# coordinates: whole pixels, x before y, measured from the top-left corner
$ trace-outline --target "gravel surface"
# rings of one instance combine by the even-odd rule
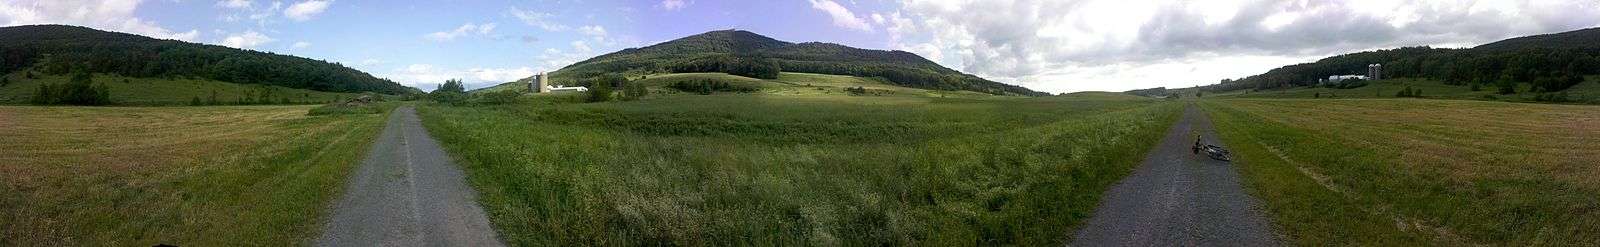
[[[1107,191],[1094,214],[1075,235],[1072,246],[1275,246],[1280,245],[1268,219],[1255,199],[1244,192],[1239,176],[1231,164],[1192,153],[1191,147],[1197,135],[1201,135],[1206,144],[1221,145],[1209,120],[1195,105],[1190,104],[1159,145],[1150,152],[1137,170]]]
[[[392,113],[386,125],[361,164],[347,183],[344,194],[334,205],[321,236],[314,241],[315,246],[503,246],[476,200],[476,192],[465,183],[463,172],[453,164],[447,153],[429,136],[411,107],[401,107]]]

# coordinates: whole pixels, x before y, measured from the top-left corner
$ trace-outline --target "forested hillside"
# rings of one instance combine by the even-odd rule
[[[608,73],[622,73],[628,75],[668,73],[720,72],[756,78],[773,79],[781,72],[797,72],[884,78],[894,84],[916,88],[946,90],[964,90],[1003,95],[1046,95],[1023,87],[995,82],[947,68],[909,52],[860,49],[836,44],[811,42],[798,44],[781,41],[746,31],[734,30],[721,30],[687,37],[642,48],[631,48],[579,62],[552,73],[552,78],[559,84],[584,84],[583,80]]]
[[[1561,91],[1582,81],[1581,75],[1600,74],[1600,29],[1586,29],[1566,33],[1530,36],[1505,40],[1469,49],[1452,49],[1421,47],[1411,47],[1354,53],[1325,58],[1315,62],[1285,66],[1235,81],[1225,80],[1218,84],[1202,87],[1207,91],[1219,92],[1246,89],[1271,89],[1315,85],[1318,79],[1333,75],[1364,74],[1368,64],[1383,64],[1383,77],[1394,78],[1424,78],[1440,80],[1449,85],[1475,85],[1489,87],[1513,88],[1520,83],[1532,84],[1532,90],[1543,92]]]
[[[332,92],[374,92],[388,94],[400,94],[416,90],[339,64],[286,55],[170,40],[162,40],[130,34],[103,31],[82,27],[59,25],[32,25],[0,28],[0,75],[28,68],[47,74],[63,75],[78,67],[97,73],[106,73],[145,78],[193,78],[245,84],[257,84]]]

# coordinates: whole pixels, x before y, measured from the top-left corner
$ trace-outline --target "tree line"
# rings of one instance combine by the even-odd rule
[[[1538,47],[1515,49],[1453,49],[1422,47],[1401,48],[1348,54],[1326,58],[1316,62],[1292,65],[1271,70],[1265,73],[1236,80],[1224,80],[1219,84],[1204,86],[1203,90],[1216,92],[1249,89],[1263,90],[1316,85],[1319,79],[1334,75],[1365,74],[1368,64],[1382,64],[1382,76],[1389,78],[1422,78],[1439,80],[1449,85],[1492,86],[1499,88],[1502,93],[1514,92],[1517,84],[1528,83],[1535,92],[1555,92],[1564,90],[1583,81],[1582,75],[1600,74],[1600,49],[1586,48],[1558,48]]]
[[[278,54],[169,40],[161,40],[135,35],[100,31],[87,28],[55,25],[12,27],[0,29],[0,73],[7,73],[31,67],[43,73],[58,75],[70,73],[72,68],[81,66],[91,73],[111,73],[132,77],[163,78],[197,78],[245,84],[271,85],[331,92],[374,92],[388,94],[401,94],[414,90],[388,80],[374,77],[369,74],[335,63]]]

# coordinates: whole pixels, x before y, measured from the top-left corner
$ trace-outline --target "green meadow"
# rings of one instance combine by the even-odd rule
[[[642,101],[572,104],[570,95],[534,96],[524,103],[490,106],[420,106],[425,127],[452,153],[467,172],[501,238],[513,245],[1056,245],[1093,211],[1103,190],[1131,171],[1181,112],[1182,104],[1116,94],[1085,94],[1057,97],[938,97],[938,92],[893,87],[863,79],[786,73],[776,80],[748,82],[763,86],[763,93],[672,94],[661,88]],[[650,75],[645,82],[721,77],[715,74]],[[858,86],[881,89],[890,93],[850,95],[841,88]]]
[[[1253,194],[1264,201],[1276,224],[1295,244],[1308,246],[1351,245],[1417,246],[1422,245],[1589,246],[1600,245],[1600,179],[1600,126],[1600,107],[1477,101],[1409,99],[1339,99],[1335,100],[1231,99],[1201,101],[1225,142],[1236,155],[1236,164]]]

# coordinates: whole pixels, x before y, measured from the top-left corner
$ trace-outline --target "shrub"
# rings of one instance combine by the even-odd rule
[[[503,90],[499,91],[484,93],[479,95],[478,103],[483,104],[495,105],[500,104],[508,104],[517,103],[522,93],[516,90]]]
[[[309,110],[307,115],[313,116],[328,115],[364,114],[375,114],[382,111],[377,106],[368,104],[362,105],[349,105],[337,102],[328,104]]]
[[[845,91],[853,95],[862,95],[867,93],[867,90],[863,88],[865,87],[857,86],[859,87],[850,88],[846,88]]]
[[[110,104],[109,89],[103,84],[94,84],[92,81],[92,74],[81,68],[74,72],[69,82],[60,85],[42,84],[39,86],[32,100],[33,104],[48,105],[58,104],[73,105],[105,105]]]
[[[456,79],[451,79],[442,84],[435,90],[429,93],[429,99],[436,102],[455,105],[463,102],[468,98],[461,81]]]
[[[1566,92],[1562,91],[1563,92],[1551,93],[1542,93],[1535,96],[1534,100],[1541,102],[1555,102],[1553,103],[1571,102]]]
[[[625,84],[623,91],[623,100],[628,101],[637,100],[642,98],[646,96],[649,92],[645,85],[643,85],[640,83],[634,83],[630,82]]]
[[[611,100],[612,89],[611,84],[608,80],[600,80],[595,83],[591,83],[591,87],[589,88],[587,96],[585,100],[587,102],[603,102]]]
[[[678,81],[668,86],[686,92],[692,92],[702,94],[711,94],[715,92],[736,92],[745,93],[758,91],[758,88],[752,86],[737,84],[721,81],[706,79],[708,80],[698,80]]]

